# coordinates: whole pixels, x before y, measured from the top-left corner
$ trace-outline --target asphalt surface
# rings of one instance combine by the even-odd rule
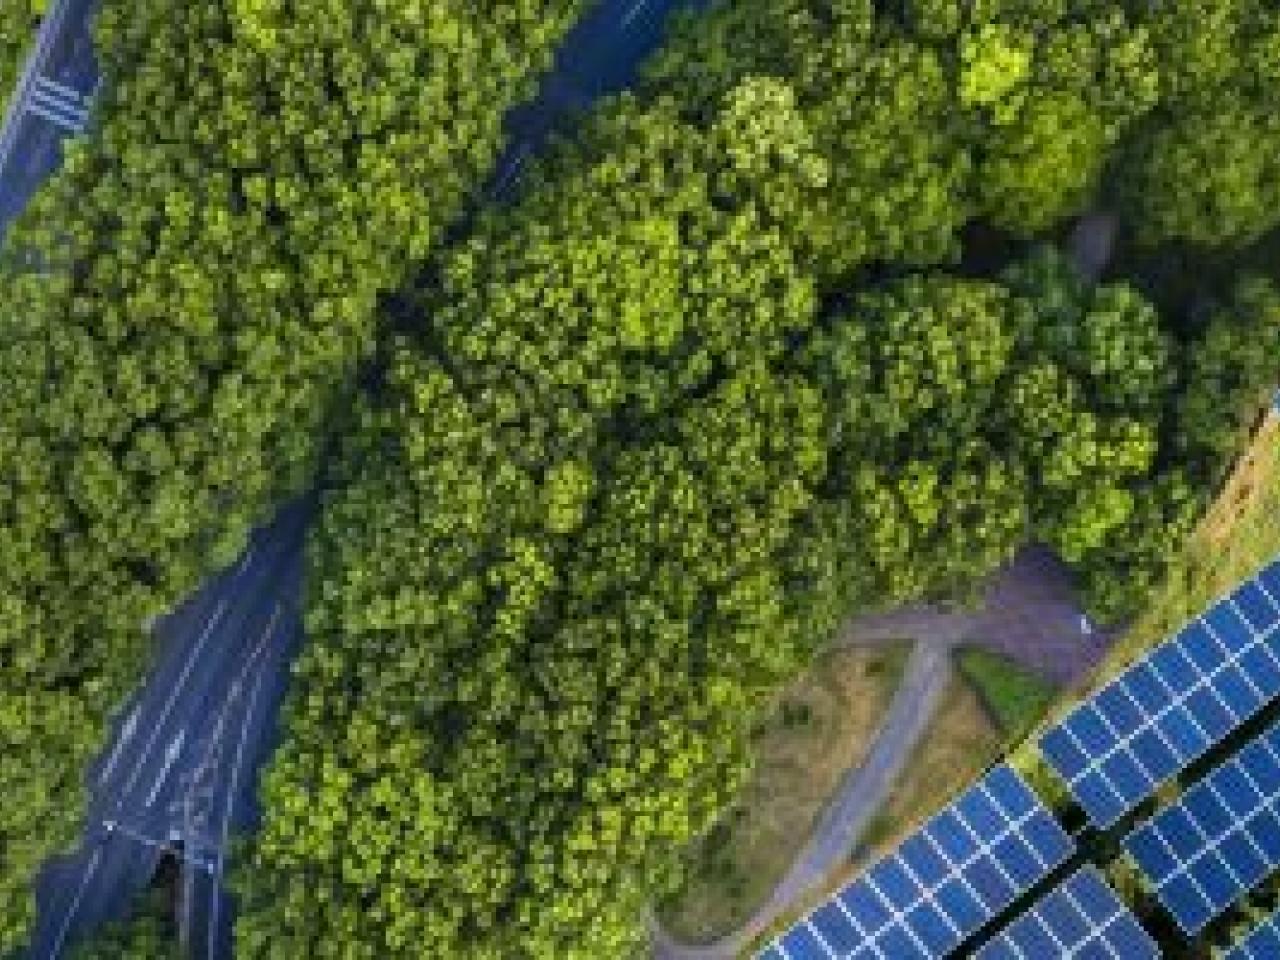
[[[678,9],[699,9],[708,0],[603,0],[588,11],[564,39],[551,72],[542,81],[538,95],[530,102],[513,109],[507,117],[508,145],[496,166],[489,190],[492,199],[508,199],[522,169],[552,132],[569,124],[576,114],[603,96],[625,89],[634,81],[639,64],[661,43],[668,14]]]
[[[275,720],[286,689],[290,663],[300,644],[301,541],[311,507],[295,504],[257,535],[237,566],[211,579],[199,592],[153,627],[159,653],[145,684],[118,712],[111,740],[88,772],[91,800],[84,834],[76,851],[49,861],[37,879],[37,923],[28,955],[39,960],[65,955],[66,947],[108,921],[125,917],[136,894],[147,886],[164,852],[176,852],[184,867],[178,918],[184,942],[194,957],[215,960],[231,956],[232,905],[222,884],[229,837],[254,827],[260,815],[256,801],[257,773],[278,738]],[[552,131],[598,97],[627,85],[641,60],[659,43],[666,14],[681,0],[603,0],[570,32],[536,98],[508,115],[509,146],[498,162],[487,196],[496,201],[509,196],[525,165]],[[52,6],[0,140],[0,231],[60,161],[60,137],[81,118],[74,98],[54,103],[46,78],[70,88],[91,92],[97,81],[87,26],[94,0],[64,0]]]
[[[37,924],[30,951],[33,957],[59,957],[67,945],[109,919],[124,917],[135,894],[147,885],[164,850],[180,843],[192,882],[193,912],[219,929],[205,935],[220,945],[230,934],[222,918],[227,911],[219,884],[225,863],[225,838],[233,831],[250,825],[255,814],[253,791],[256,770],[273,740],[275,706],[283,693],[288,664],[299,638],[300,545],[307,509],[297,505],[256,536],[240,564],[210,581],[197,595],[154,627],[159,656],[145,686],[121,709],[110,745],[87,772],[91,794],[85,834],[77,851],[48,863],[37,882]]]
[[[52,0],[9,105],[0,137],[0,232],[23,208],[45,178],[61,164],[63,138],[82,129],[87,119],[88,104],[97,84],[98,72],[93,53],[89,22],[97,0]]]

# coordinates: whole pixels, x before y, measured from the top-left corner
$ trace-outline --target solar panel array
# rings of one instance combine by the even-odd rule
[[[1274,960],[1280,956],[1280,912],[1277,912],[1251,930],[1240,943],[1225,952],[1222,956],[1222,960]]]
[[[1074,849],[1073,842],[1021,778],[1007,764],[996,767],[887,856],[796,925],[760,955],[765,960],[825,960],[836,957],[864,960],[910,960],[945,956],[1066,859]]]
[[[1280,724],[1275,725],[1186,791],[1180,799],[1125,837],[1125,847],[1154,885],[1157,896],[1187,934],[1194,935],[1245,892],[1260,882],[1280,864],[1280,819],[1274,806],[1280,801]]]
[[[1094,826],[1107,828],[1172,775],[1180,771],[1237,728],[1280,691],[1280,564],[1279,560],[1221,600],[1176,635],[1113,680],[1041,737],[1041,753],[1066,782]]]
[[[1054,957],[1113,958],[1120,960],[1146,960],[1160,957],[1159,948],[1093,866],[1078,871],[1039,901],[1036,905],[977,953],[977,960],[1043,960]]]

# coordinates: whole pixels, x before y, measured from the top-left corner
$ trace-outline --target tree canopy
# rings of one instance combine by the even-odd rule
[[[310,4],[152,1],[103,3],[95,28],[104,85],[91,135],[68,145],[65,162],[7,235],[0,268],[0,719],[0,790],[13,799],[0,814],[0,953],[20,941],[31,915],[30,879],[38,862],[74,834],[85,761],[101,743],[106,717],[139,676],[148,645],[140,624],[175,604],[204,574],[234,560],[251,529],[283,500],[311,485],[333,410],[350,393],[358,365],[373,347],[377,297],[396,288],[478,191],[500,146],[504,108],[524,98],[582,4],[577,0],[410,4],[336,0]]]
[[[987,161],[977,112],[993,103],[978,77],[972,116],[954,99],[961,58],[886,23],[871,28],[866,5],[842,4],[814,32],[815,57],[838,62],[840,38],[863,42],[856,99],[832,70],[778,77],[751,44],[775,45],[793,63],[779,15],[804,32],[806,4],[759,7],[749,29],[739,5],[719,7],[658,60],[642,92],[612,98],[536,167],[515,206],[487,211],[400,299],[389,378],[361,404],[309,554],[309,639],[287,707],[285,740],[263,782],[266,825],[238,871],[240,955],[616,957],[643,941],[645,907],[679,879],[681,847],[712,824],[745,774],[751,718],[851,608],[961,595],[1031,539],[1049,543],[1075,566],[1093,609],[1107,618],[1127,612],[1159,572],[1162,546],[1194,516],[1205,487],[1169,442],[1192,355],[1134,284],[1087,285],[1063,254],[1041,247],[986,279],[948,269],[966,223],[1002,208],[977,190],[973,168]],[[1151,106],[1073,79],[1106,145]],[[1147,63],[1139,31],[1111,13],[1080,33],[1105,39],[1118,64]],[[1074,185],[1013,214],[1027,233],[1086,202]],[[949,225],[915,211],[913,193],[937,199],[939,161],[958,172]],[[744,28],[746,70],[706,49],[700,24],[716,37]],[[888,133],[901,114],[930,145],[914,156]],[[919,83],[937,93],[936,124],[916,127]],[[896,195],[907,162],[927,185]],[[848,147],[852,136],[868,136],[884,161]],[[1027,47],[1026,71],[1055,56]],[[1034,163],[1010,175],[1033,191]]]
[[[1270,161],[1224,125],[1186,121],[1223,103],[1265,147],[1272,15],[1259,0],[1203,0],[1198,18],[1167,5],[1061,0],[734,0],[681,20],[634,92],[607,98],[533,164],[513,206],[482,209],[441,239],[498,149],[502,108],[522,96],[579,3],[387,4],[329,0],[301,20],[287,2],[178,5],[160,1],[103,14],[108,84],[101,121],[17,230],[0,275],[0,361],[13,384],[0,397],[0,740],[7,788],[33,800],[0,816],[4,879],[25,876],[75,820],[49,816],[46,797],[68,789],[146,653],[136,626],[238,550],[251,523],[315,480],[322,453],[333,453],[307,555],[307,635],[284,713],[282,742],[260,782],[265,824],[236,866],[238,957],[622,957],[643,942],[646,906],[678,884],[685,845],[712,825],[746,774],[753,717],[849,612],[924,598],[955,602],[1029,540],[1049,544],[1073,566],[1089,609],[1106,621],[1131,613],[1160,574],[1167,544],[1191,525],[1274,377],[1280,294],[1266,269],[1201,292],[1203,308],[1162,316],[1144,275],[1087,283],[1051,241],[1079,213],[1114,202],[1129,235],[1148,245],[1249,247],[1269,230]],[[1218,138],[1239,162],[1185,191],[1178,180]],[[10,941],[24,923],[16,885],[0,886]]]
[[[1261,0],[1194,0],[1174,6],[1152,5],[1148,27],[1160,61],[1161,102],[1125,149],[1115,189],[1141,237],[1148,244],[1176,241],[1207,249],[1243,247],[1280,225],[1280,117],[1275,109],[1275,93],[1280,80],[1280,10]]]

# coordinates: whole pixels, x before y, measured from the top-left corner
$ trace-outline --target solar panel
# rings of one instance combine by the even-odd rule
[[[1194,935],[1242,894],[1259,883],[1280,864],[1280,818],[1273,806],[1280,797],[1280,723],[1265,732],[1187,791],[1181,799],[1129,834],[1123,844],[1151,881],[1160,900],[1187,934]]]
[[[1036,905],[978,952],[976,960],[1044,960],[1051,957],[1114,958],[1121,960],[1143,960],[1160,957],[1159,948],[1093,866],[1088,866],[1078,871],[1039,901]]]
[[[789,930],[760,956],[768,960],[826,960],[833,957],[884,960],[943,957],[1066,859],[1074,849],[1074,843],[1011,766],[997,766],[888,855]]]
[[[1276,912],[1256,926],[1235,946],[1226,951],[1220,960],[1274,960],[1280,956],[1280,912]]]
[[[1062,722],[1049,729],[1040,740],[1041,753],[1064,781],[1096,827],[1110,827],[1144,797],[1238,727],[1280,691],[1280,564],[1278,560],[1234,591],[1072,711]]]

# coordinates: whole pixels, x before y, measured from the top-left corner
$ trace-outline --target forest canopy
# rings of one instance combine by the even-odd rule
[[[420,275],[387,323],[397,334],[384,388],[366,393],[311,545],[308,644],[286,709],[284,742],[262,783],[267,819],[239,873],[238,953],[377,956],[620,957],[644,943],[646,906],[679,881],[682,849],[714,823],[748,770],[747,732],[758,711],[850,612],[921,598],[958,600],[1027,541],[1047,542],[1072,565],[1091,610],[1109,621],[1134,611],[1161,570],[1168,543],[1190,529],[1274,380],[1280,333],[1274,277],[1233,269],[1163,315],[1142,273],[1091,283],[1053,243],[1056,229],[1095,207],[1120,206],[1131,241],[1149,250],[1184,243],[1176,192],[1145,210],[1128,209],[1120,185],[1168,108],[1163,26],[1115,3],[920,4],[889,16],[862,2],[746,1],[684,19],[635,92],[606,101],[548,153],[513,206],[489,211]],[[978,251],[975,225],[1000,241]]]
[[[422,5],[336,0],[308,5],[305,16],[292,4],[107,0],[95,21],[96,46],[104,82],[91,135],[69,145],[65,162],[8,232],[0,261],[0,793],[9,798],[0,814],[0,954],[22,941],[32,916],[31,878],[42,859],[71,840],[81,820],[85,763],[101,745],[107,716],[140,678],[148,648],[143,621],[173,606],[207,573],[230,563],[278,504],[312,485],[333,417],[375,344],[378,297],[397,288],[480,190],[501,145],[504,110],[526,98],[582,3],[565,0]],[[6,41],[14,4],[5,3]]]
[[[527,95],[582,2],[384,3],[329,0],[302,18],[290,3],[107,4],[98,27],[107,81],[97,125],[7,239],[0,268],[0,613],[0,788],[25,799],[0,813],[0,951],[21,941],[31,916],[27,883],[38,862],[72,836],[81,809],[69,804],[110,712],[146,665],[143,622],[237,554],[249,529],[289,497],[320,482],[323,504],[307,543],[306,642],[282,716],[282,741],[260,782],[265,821],[236,868],[237,957],[624,957],[645,942],[647,906],[680,883],[683,850],[714,823],[749,770],[752,721],[850,613],[921,599],[957,604],[1026,542],[1049,544],[1071,565],[1087,607],[1106,622],[1132,615],[1213,493],[1276,379],[1280,324],[1275,48],[1280,12],[1262,0],[1199,0],[1187,5],[1058,0],[724,0],[680,19],[634,89],[585,110],[532,167],[512,204],[469,209],[501,143],[502,113]],[[1077,218],[1100,211],[1118,217],[1121,245],[1097,283],[1062,248]],[[1207,269],[1167,286],[1169,264],[1203,257]],[[111,933],[149,943],[161,925]]]

